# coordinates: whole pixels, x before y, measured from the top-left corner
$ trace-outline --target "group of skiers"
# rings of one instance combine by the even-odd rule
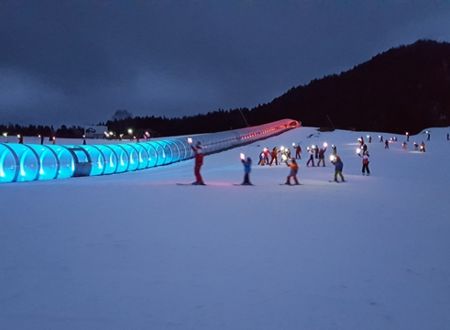
[[[291,156],[290,148],[284,147],[274,147],[270,150],[265,147],[259,155],[259,160],[258,165],[278,165],[282,163],[286,164],[290,169],[289,174],[286,178],[285,184],[289,185],[293,184],[296,185],[300,184],[297,176],[299,168],[298,159],[301,159],[302,148],[299,144],[293,143],[292,145],[295,151],[295,157]],[[306,167],[325,166],[325,155],[328,145],[327,143],[323,143],[322,147],[315,145],[308,146],[306,149],[308,153],[309,157],[306,163]],[[361,171],[363,175],[371,175],[369,166],[370,162],[370,156],[367,144],[362,136],[358,139],[359,147],[356,151],[357,155],[361,158],[362,164]],[[193,146],[190,140],[192,150],[194,151],[195,159],[195,166],[194,171],[196,179],[193,185],[205,185],[200,173],[201,166],[203,165],[203,155],[200,141]],[[334,166],[334,181],[339,182],[339,178],[342,182],[346,182],[343,175],[343,161],[337,153],[337,149],[335,145],[331,145],[331,150],[330,161]],[[252,159],[241,154],[241,161],[244,167],[244,177],[242,185],[252,185],[250,178]],[[379,135],[379,142],[384,142],[385,149],[389,149],[389,144],[397,141],[397,137],[386,139],[381,135]],[[426,152],[426,146],[424,140],[420,144],[414,143],[414,150],[422,152]],[[407,149],[407,141],[409,141],[409,132],[405,133],[407,140],[402,143],[402,149]],[[427,140],[430,140],[430,132],[426,130]],[[368,144],[372,142],[371,136],[367,135]],[[446,140],[450,142],[450,134],[446,133]],[[316,165],[314,160],[318,160]]]
[[[296,159],[301,159],[301,146],[293,144],[296,151],[296,157],[292,157],[289,148],[280,147],[280,151],[275,146],[270,153],[266,147],[260,155],[260,160],[258,164],[267,164],[272,165],[275,161],[275,165],[278,165],[278,154],[281,153],[282,160],[290,169],[289,174],[286,178],[285,184],[289,185],[293,184],[298,186],[300,184],[297,177],[299,166]],[[187,140],[193,150],[195,162],[194,169],[195,180],[191,185],[205,185],[202,177],[200,171],[203,164],[203,160],[204,156],[202,146],[200,141],[197,141],[194,146],[191,138]],[[342,173],[343,169],[343,163],[341,159],[337,154],[336,146],[332,145],[332,154],[330,158],[331,163],[335,166],[335,170],[334,181],[338,182],[338,175],[343,183],[345,181]],[[244,177],[241,185],[252,185],[250,178],[252,159],[242,154],[240,156],[244,169]],[[326,142],[321,149],[316,146],[312,147],[308,147],[308,151],[317,149],[318,166],[322,163],[325,167],[325,153],[327,146]],[[271,157],[270,162],[268,158],[270,154]]]
[[[277,165],[283,163],[287,164],[288,160],[292,159],[290,148],[282,146],[278,149],[275,145],[270,151],[266,146],[259,155],[258,165],[264,166],[265,165],[270,165],[268,166]],[[293,143],[293,147],[295,151],[295,159],[301,159],[301,154],[302,150],[300,145]]]

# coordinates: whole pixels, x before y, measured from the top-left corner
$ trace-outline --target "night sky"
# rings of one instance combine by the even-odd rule
[[[292,87],[307,83],[312,79],[349,69],[382,51],[423,38],[450,42],[450,1],[426,0],[422,1],[306,0],[275,0],[161,1],[74,1],[54,0],[0,1],[0,123],[89,124],[110,119],[116,109],[126,109],[135,115],[180,116],[236,107],[252,107],[270,101]]]

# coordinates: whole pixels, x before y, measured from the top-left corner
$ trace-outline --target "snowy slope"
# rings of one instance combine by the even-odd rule
[[[434,128],[426,154],[401,150],[402,137],[387,150],[378,141],[377,134],[372,133],[373,141],[370,146],[372,177],[360,175],[361,159],[355,155],[356,141],[361,132],[338,131],[320,134],[312,128],[300,128],[267,140],[206,157],[203,174],[208,186],[176,186],[176,182],[193,182],[193,160],[163,167],[111,176],[78,178],[69,180],[0,185],[0,329],[258,329],[374,329],[440,330],[450,328],[450,171],[450,142],[445,141],[446,129]],[[299,173],[301,186],[280,186],[288,173],[287,167],[253,166],[251,177],[254,187],[232,186],[242,180],[243,170],[239,160],[239,152],[251,155],[255,164],[261,148],[300,142],[304,149],[312,143],[321,145],[324,141],[336,144],[344,163],[344,174],[348,182],[343,184],[329,183],[334,171],[328,162],[326,168],[306,168],[304,154]],[[420,142],[425,136],[410,137]]]

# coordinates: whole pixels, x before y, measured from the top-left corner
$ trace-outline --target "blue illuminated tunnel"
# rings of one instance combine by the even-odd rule
[[[186,137],[173,137],[135,143],[106,144],[90,145],[48,145],[8,143],[0,144],[0,183],[61,179],[83,176],[95,176],[135,171],[165,165],[192,158],[194,156]],[[267,124],[223,132],[197,135],[192,137],[194,141],[201,141],[202,149],[205,154],[218,152],[269,137],[300,126],[299,122],[289,119],[285,119]]]

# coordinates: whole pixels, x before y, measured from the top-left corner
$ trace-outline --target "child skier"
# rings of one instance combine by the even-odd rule
[[[359,154],[362,159],[362,174],[365,175],[367,171],[367,175],[370,175],[369,162],[369,153],[366,151],[365,153],[364,151],[362,156]]]
[[[331,158],[331,163],[334,164],[335,168],[334,181],[336,182],[340,182],[337,180],[338,174],[342,181],[343,182],[345,182],[342,172],[343,170],[343,163],[339,155],[329,157]]]
[[[325,160],[324,162],[325,157],[325,153],[327,148],[325,147],[321,148],[320,147],[319,154],[319,160],[317,164],[317,166],[320,166],[321,162],[324,168],[325,166]]]
[[[251,184],[249,176],[251,171],[251,167],[252,161],[250,157],[245,158],[245,154],[241,154],[241,161],[244,167],[244,178],[242,183],[240,184],[243,185],[253,185]]]
[[[293,178],[295,185],[299,185],[298,178],[297,180],[297,175],[299,167],[295,159],[296,158],[291,158],[291,162],[289,163],[287,162],[288,167],[290,168],[290,172],[288,176],[287,177],[285,184],[287,185],[291,185],[290,179]]]
[[[312,163],[312,167],[315,167],[314,158],[314,149],[313,151],[312,147],[308,147],[307,150],[309,154],[309,159],[306,164],[308,168],[310,165],[310,163]]]

